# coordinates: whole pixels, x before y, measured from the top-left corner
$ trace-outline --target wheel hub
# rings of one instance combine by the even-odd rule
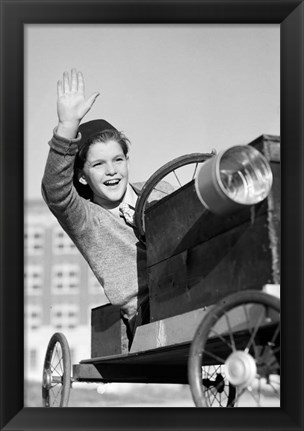
[[[231,354],[227,359],[225,365],[225,370],[226,376],[229,382],[235,386],[244,387],[249,386],[253,381],[257,373],[257,369],[255,361],[253,357],[249,354],[243,351],[236,351]]]
[[[43,386],[44,388],[49,390],[51,388],[52,380],[52,375],[50,370],[44,370],[43,377]]]

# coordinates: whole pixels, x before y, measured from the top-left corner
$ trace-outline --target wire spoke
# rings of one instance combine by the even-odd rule
[[[277,396],[280,397],[280,393],[278,389],[274,386],[273,382],[271,382],[270,378],[267,383],[270,387],[271,385],[271,387]],[[277,383],[278,385],[280,384],[278,383]]]
[[[276,346],[278,347],[272,349],[273,353],[276,354],[279,352],[280,352],[280,346]]]
[[[60,358],[56,365],[57,366],[55,366],[51,364],[50,363],[51,367],[51,371],[53,372],[55,372],[60,376],[62,376],[63,372],[63,370],[61,364],[62,358]],[[60,371],[57,370],[57,368],[60,363]]]
[[[225,383],[224,390],[225,396],[226,394],[227,400],[229,397],[229,393],[230,391],[229,384]]]
[[[63,354],[61,349],[60,348],[61,352],[61,356],[59,364],[60,364],[61,372],[63,373],[64,372],[63,367]]]
[[[230,323],[229,317],[227,313],[226,312],[224,313],[226,321],[228,327],[229,335],[231,343],[232,349],[234,351],[236,350],[235,341],[233,335],[232,329]]]
[[[232,346],[227,340],[228,339],[226,339],[213,328],[209,331],[213,333],[221,340],[233,351],[233,347]]]
[[[61,363],[62,359],[63,359],[62,354],[58,355],[57,344],[56,347],[55,353],[54,357],[54,361],[56,359],[59,359],[56,365],[55,366],[51,364],[52,366],[54,371],[56,370],[58,372],[56,369],[60,363],[61,373],[63,373],[63,371]]]
[[[212,405],[213,404],[215,399],[216,399],[217,392],[215,390],[215,393],[212,392],[214,391],[210,391],[213,396],[212,402],[210,398],[210,404]]]
[[[213,372],[210,373],[210,368],[211,368],[209,365],[209,371],[207,372],[206,373],[209,379],[211,379],[215,376],[217,371],[220,366],[219,365],[217,369],[215,365],[213,368]]]
[[[55,374],[55,372],[57,376],[61,377],[62,375],[61,373],[60,375],[60,371],[59,373],[57,369],[56,369],[52,366],[51,365],[51,370],[52,374]]]
[[[181,188],[182,186],[182,185],[178,177],[177,176],[176,172],[175,171],[174,169],[173,172]]]
[[[204,353],[210,357],[214,359],[219,363],[224,364],[225,362],[226,361],[222,358],[221,358],[213,353],[209,351],[204,350]]]
[[[166,195],[167,195],[171,194],[166,191],[159,189],[156,187],[155,186],[154,190],[162,193]]]
[[[57,390],[57,394],[55,396],[53,404],[54,405],[59,395],[60,393],[61,395],[62,388],[60,388],[58,392]]]
[[[238,403],[242,395],[245,393],[246,389],[246,388],[241,389],[243,390],[238,390],[236,394],[235,401],[235,406]]]
[[[280,324],[278,324],[275,332],[273,335],[272,340],[271,338],[271,343],[274,344],[275,344],[275,341],[277,337],[280,332]]]
[[[260,325],[264,316],[263,317],[263,313],[261,313],[253,331],[245,349],[245,352],[248,353],[255,337],[259,328],[260,328]]]
[[[258,407],[261,407],[260,402],[260,401],[259,397],[256,397],[252,389],[253,388],[247,388],[248,393],[250,394],[256,403],[257,403]]]
[[[198,166],[198,162],[196,162],[196,164],[192,178],[192,180],[193,180],[196,174],[196,173]]]
[[[58,349],[59,343],[57,342],[55,346],[55,352],[54,357],[60,358],[62,356],[59,352],[58,354]]]
[[[247,327],[250,334],[252,335],[252,332],[253,330],[250,324],[250,319],[248,314],[248,310],[245,304],[243,306],[245,314],[246,321],[247,323]],[[258,350],[255,342],[253,338],[252,343],[253,341],[253,347],[255,355],[258,356]]]
[[[218,392],[216,396],[216,400],[217,400],[219,406],[223,405],[222,404],[222,394],[221,394]]]

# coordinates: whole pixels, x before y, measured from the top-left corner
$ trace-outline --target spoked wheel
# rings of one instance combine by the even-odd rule
[[[159,200],[180,188],[195,177],[199,164],[202,163],[215,154],[216,153],[192,153],[177,158],[164,165],[153,174],[147,181],[141,191],[141,193],[136,205],[135,212],[135,223],[138,230],[140,238],[144,241],[145,231],[144,215],[147,207],[153,205],[153,200]],[[162,182],[161,188],[160,186],[160,182]],[[193,166],[186,166],[188,165],[195,165]]]
[[[235,387],[229,382],[225,374],[224,366],[220,365],[214,365],[202,367],[202,381],[204,393],[205,398],[208,400],[208,405],[214,407],[233,407],[235,402],[236,395],[236,391]]]
[[[221,403],[217,396],[217,404],[223,407],[280,407],[280,302],[278,298],[256,290],[246,290],[228,296],[211,308],[198,327],[190,349],[188,365],[188,378],[195,405],[199,407],[213,407],[210,391],[205,385],[203,370],[208,366],[220,365],[224,373],[223,379],[228,381],[230,388],[235,387],[235,395],[231,391],[230,401]],[[218,376],[219,387],[221,388],[220,378]],[[216,380],[216,376],[209,380]]]
[[[43,406],[48,407],[64,407],[68,404],[71,382],[71,362],[69,346],[65,337],[62,333],[55,333],[50,340],[47,349],[44,364],[43,373],[42,392]]]

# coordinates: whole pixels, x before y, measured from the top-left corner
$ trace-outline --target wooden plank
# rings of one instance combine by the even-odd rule
[[[130,353],[140,352],[157,348],[174,345],[187,342],[191,342],[194,336],[195,331],[210,307],[205,307],[200,309],[174,316],[144,325],[137,328],[135,334],[133,342],[131,346]]]
[[[171,346],[167,346],[155,349],[151,349],[140,352],[135,352],[126,354],[107,356],[109,357],[99,357],[86,359],[81,361],[80,364],[85,364],[90,363],[95,365],[100,364],[107,364],[144,365],[142,364],[151,365],[163,365],[173,363],[177,365],[181,365],[184,361],[188,354],[189,343],[181,343]]]
[[[206,307],[176,316],[171,317],[138,327],[129,353],[136,353],[159,348],[172,346],[183,343],[191,343],[199,326],[206,315],[213,307]],[[241,306],[229,311],[229,319],[231,331],[235,332],[255,327],[261,315],[261,310],[260,305],[246,304],[246,315],[243,306]],[[213,329],[219,334],[224,334],[228,332],[227,322],[224,316],[221,320],[220,318]],[[278,295],[278,285],[267,285],[267,292],[275,292],[276,296]]]
[[[151,365],[143,364],[138,365],[128,363],[112,364],[78,364],[73,366],[73,378],[78,381],[95,382],[101,382],[106,383],[110,382],[131,383],[163,383],[186,384],[188,383],[187,369],[187,358],[186,358],[183,365],[174,365],[174,363],[168,364]]]
[[[120,308],[111,304],[108,304],[92,309],[91,314],[91,358],[126,353],[128,352],[128,339],[126,333],[126,328],[121,319]]]
[[[169,347],[154,349],[138,353],[117,355],[107,357],[91,358],[84,360],[73,366],[73,378],[80,381],[126,382],[159,383],[187,383],[187,366],[189,347],[188,343],[181,344]]]
[[[144,325],[137,328],[131,348],[129,353],[141,352],[148,350],[171,346],[182,343],[191,343],[194,337],[196,331],[206,315],[214,306],[208,306],[185,313],[167,318]],[[248,328],[248,323],[242,307],[229,311],[230,326],[233,331],[239,331]],[[261,311],[259,307],[252,304],[247,304],[247,316],[250,320],[250,327],[254,327],[257,321]],[[267,284],[263,286],[262,291],[276,297],[280,298],[280,285],[276,284]],[[226,333],[227,329],[226,322],[224,318],[223,320],[218,321],[214,329],[220,334]]]

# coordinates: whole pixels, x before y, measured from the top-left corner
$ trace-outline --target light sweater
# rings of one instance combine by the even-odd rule
[[[120,306],[124,317],[130,319],[135,313],[140,303],[148,297],[148,291],[146,263],[146,250],[144,245],[138,240],[133,227],[127,224],[122,217],[118,217],[110,211],[91,201],[80,196],[73,185],[74,162],[81,136],[79,132],[77,138],[70,140],[60,137],[55,132],[49,144],[50,148],[42,182],[42,193],[44,200],[63,228],[75,244],[88,263],[96,277],[102,286],[107,297],[112,304]]]

